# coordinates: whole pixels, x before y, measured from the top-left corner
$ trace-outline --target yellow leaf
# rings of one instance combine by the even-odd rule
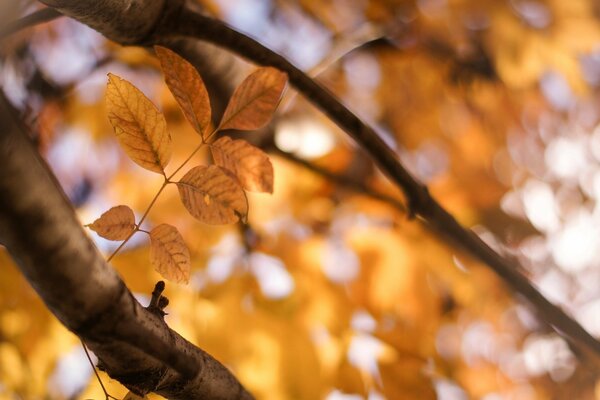
[[[110,209],[103,214],[91,224],[85,225],[107,240],[124,240],[135,230],[135,217],[133,211],[128,206],[120,205]]]
[[[148,398],[145,396],[141,397],[130,391],[129,391],[125,397],[124,396],[123,400],[144,400]]]
[[[171,155],[171,137],[167,131],[165,117],[156,107],[142,92],[129,82],[113,74],[109,74],[109,80],[106,93],[108,113],[108,117],[115,130],[118,139],[128,156],[140,166],[151,171],[164,174],[164,169],[168,163]]]
[[[157,272],[159,272],[165,279],[178,283],[188,283],[190,274],[190,256],[189,251],[181,235],[175,227],[167,224],[161,224],[153,229],[150,233],[151,244],[150,253],[151,263]]]
[[[197,70],[187,61],[169,49],[155,45],[155,50],[158,57],[164,74],[167,85],[177,101],[185,116],[199,134],[204,137],[205,133],[211,122],[211,110],[209,96],[204,84]]]
[[[213,165],[209,166],[198,166],[191,169],[177,184],[182,202],[191,215],[203,222],[209,224],[225,224],[237,222],[240,216],[244,218],[248,210],[247,200],[239,183],[218,166]]]
[[[254,130],[262,127],[270,120],[277,106],[286,83],[288,75],[272,67],[264,67],[258,69],[246,78],[235,91],[229,102],[220,124],[219,129]]]
[[[231,138],[224,136],[212,144],[211,149],[215,164],[226,169],[236,176],[245,190],[260,192],[273,192],[273,168],[268,156],[260,149],[241,139],[233,140]]]

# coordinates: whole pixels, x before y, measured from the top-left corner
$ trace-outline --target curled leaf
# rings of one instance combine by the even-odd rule
[[[181,235],[175,227],[167,224],[161,224],[153,229],[150,233],[151,244],[150,251],[150,257],[151,263],[156,271],[160,273],[166,279],[178,283],[186,283],[189,281],[191,264],[189,251]]]
[[[112,208],[105,212],[91,224],[85,225],[107,240],[125,240],[135,229],[135,217],[133,211],[128,206],[120,205]]]
[[[240,182],[244,189],[251,191],[272,193],[273,189],[273,168],[270,160],[266,153],[242,139],[233,140],[225,135],[211,145],[211,151],[216,165],[223,167],[232,173]]]
[[[217,166],[197,166],[188,171],[177,184],[181,200],[190,214],[202,222],[209,224],[225,224],[237,222],[240,217],[245,217],[248,211],[248,206],[245,194],[236,179],[228,175],[224,170]]]
[[[262,127],[270,120],[277,106],[284,88],[287,81],[287,74],[271,67],[264,67],[258,69],[246,78],[235,91],[228,104],[220,124],[219,129],[254,130]]]
[[[165,117],[144,94],[131,83],[113,74],[109,74],[109,80],[107,88],[106,97],[108,112],[108,117],[115,130],[117,138],[128,156],[136,163],[142,167],[151,171],[164,174],[164,169],[168,163],[171,155],[171,138],[167,130]]]
[[[181,108],[186,118],[200,135],[204,137],[211,121],[211,109],[208,92],[197,70],[187,61],[174,52],[164,47],[155,46],[155,50],[161,65],[167,85]]]

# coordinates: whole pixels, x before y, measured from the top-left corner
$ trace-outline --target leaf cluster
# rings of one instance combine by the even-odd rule
[[[172,151],[172,137],[168,130],[165,116],[138,88],[128,81],[110,73],[106,95],[109,120],[124,151],[136,164],[150,171],[164,175],[164,181],[148,208],[137,222],[133,210],[125,204],[113,207],[87,226],[104,238],[123,242],[110,257],[109,261],[137,231],[148,233],[151,242],[150,259],[153,266],[164,278],[176,282],[188,282],[190,274],[190,253],[179,231],[173,226],[163,223],[146,232],[140,227],[164,188],[171,183],[177,186],[181,202],[193,217],[206,224],[228,224],[246,220],[249,206],[245,191],[272,193],[274,176],[271,161],[266,153],[242,139],[232,139],[226,136],[212,141],[216,133],[227,129],[254,130],[261,128],[269,122],[278,104],[287,81],[287,75],[272,67],[258,68],[244,80],[234,92],[218,125],[211,130],[212,116],[208,92],[198,71],[187,61],[169,49],[156,46],[155,50],[168,86],[186,118],[200,137],[200,142],[187,159],[170,174],[166,173]],[[174,180],[175,175],[184,168],[203,146],[209,146],[214,161],[213,165],[198,165],[191,168],[178,180]]]

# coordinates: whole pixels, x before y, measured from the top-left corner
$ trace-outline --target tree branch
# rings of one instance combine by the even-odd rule
[[[0,40],[24,29],[38,25],[43,23],[52,21],[62,16],[63,16],[59,11],[53,8],[43,8],[17,20],[10,22],[4,27],[0,29]]]
[[[397,199],[374,190],[364,183],[342,175],[337,174],[308,161],[298,157],[291,153],[283,151],[275,146],[269,146],[264,150],[271,152],[308,170],[339,186],[347,188],[357,193],[365,195],[371,198],[387,204],[395,208],[402,213],[406,213],[406,207],[401,201]]]
[[[385,174],[403,190],[408,200],[409,212],[419,217],[432,231],[445,237],[492,268],[509,287],[526,298],[535,308],[543,319],[554,327],[584,354],[597,359],[600,355],[600,344],[574,320],[561,309],[551,303],[519,272],[520,267],[496,253],[471,231],[463,227],[429,195],[427,188],[411,176],[398,160],[396,154],[378,137],[376,133],[343,105],[340,101],[284,58],[219,21],[206,17],[184,8],[181,0],[158,1],[154,0],[132,0],[128,2],[113,0],[43,0],[46,4],[52,6],[99,31],[109,38],[123,44],[149,45],[154,44],[168,44],[171,40],[181,38],[194,38],[203,40],[227,49],[258,64],[274,66],[288,73],[291,83],[309,100],[314,103],[366,150]],[[63,301],[70,306],[78,304],[64,295],[56,299],[47,299],[48,305],[54,310],[61,305],[55,302]],[[27,244],[27,238],[24,231],[22,237],[15,239],[16,247],[22,246],[21,253],[29,246],[34,250],[40,243]],[[93,248],[83,249],[80,258],[90,258],[89,253],[97,253]],[[43,220],[47,216],[39,209],[31,209],[35,216]],[[24,179],[19,183],[24,187],[31,187],[34,181]],[[40,284],[35,275],[27,276],[35,287]],[[40,259],[28,261],[34,266],[34,261],[46,263]],[[58,311],[59,318],[63,315]]]
[[[515,260],[509,261],[494,251],[474,233],[462,225],[434,199],[430,195],[426,187],[416,180],[398,160],[397,156],[374,131],[347,108],[329,92],[283,57],[250,38],[234,30],[222,22],[184,9],[167,20],[163,20],[164,25],[158,27],[151,40],[157,44],[174,37],[191,37],[206,41],[227,49],[258,64],[272,66],[288,73],[290,81],[306,98],[318,107],[333,121],[367,151],[384,174],[404,192],[408,200],[408,214],[419,216],[430,230],[458,246],[492,268],[511,289],[525,297],[544,320],[570,341],[579,351],[596,360],[600,360],[600,343],[560,308],[548,301],[519,271],[524,269]]]
[[[56,180],[27,138],[15,117],[18,113],[9,106],[4,98],[0,96],[0,157],[3,161],[0,178],[0,241],[8,250],[25,276],[50,309],[65,326],[79,336],[99,358],[101,367],[135,393],[142,394],[153,391],[172,399],[252,399],[250,395],[223,365],[170,329],[160,316],[147,310],[136,301],[115,271],[104,260],[85,233],[64,193],[60,190]]]

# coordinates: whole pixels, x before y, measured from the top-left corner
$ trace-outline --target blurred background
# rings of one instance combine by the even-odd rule
[[[591,367],[581,364],[566,344],[487,268],[406,218],[401,191],[389,184],[359,147],[300,95],[288,88],[272,124],[258,133],[227,132],[268,149],[275,169],[275,194],[251,194],[248,225],[205,226],[187,215],[174,188],[167,188],[148,218],[148,227],[166,222],[179,228],[192,253],[192,277],[190,285],[167,284],[169,326],[225,363],[258,399],[434,399],[453,400],[600,399],[600,382]],[[591,0],[198,0],[196,5],[290,59],[335,94],[358,115],[372,125],[414,175],[427,185],[436,199],[498,251],[521,261],[524,273],[546,297],[577,319],[593,336],[600,337],[600,81],[600,2]],[[124,77],[141,89],[165,113],[176,150],[173,161],[183,161],[199,140],[168,91],[152,51],[114,44],[83,25],[64,18],[0,39],[0,85],[32,130],[32,136],[86,225],[112,206],[126,203],[141,215],[162,183],[162,178],[135,166],[120,149],[106,115],[104,96],[108,71]],[[4,252],[0,252],[0,399],[104,399],[77,338],[56,322]],[[180,42],[180,51],[198,67],[210,91],[215,115],[221,113],[232,90],[254,67],[211,46]],[[148,239],[140,233],[111,262],[144,306],[159,276],[148,263]],[[37,1],[0,1],[0,27],[39,8]],[[127,390],[101,373],[111,395],[122,399]],[[118,246],[89,232],[99,249],[107,254]],[[197,165],[211,162],[206,153],[193,161]]]

